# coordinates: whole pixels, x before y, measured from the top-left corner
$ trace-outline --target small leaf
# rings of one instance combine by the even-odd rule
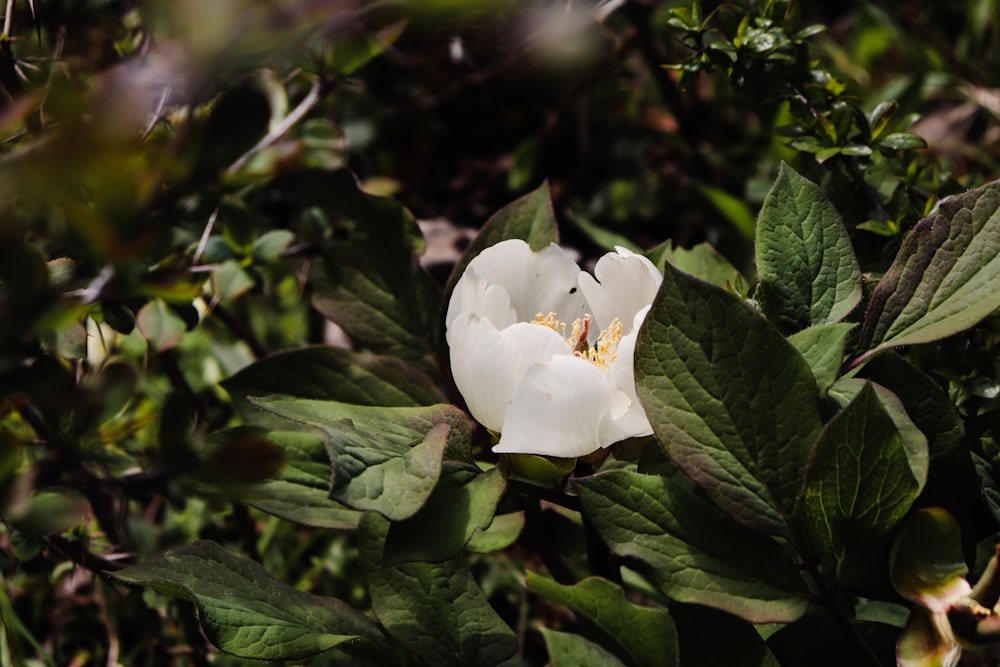
[[[697,190],[725,219],[742,237],[748,240],[754,237],[754,220],[752,212],[743,200],[734,196],[724,190],[696,181]]]
[[[672,599],[715,607],[754,622],[790,622],[802,615],[809,604],[796,565],[772,539],[736,524],[702,496],[685,476],[679,473],[666,477],[617,470],[574,481],[583,509],[604,542],[619,556],[640,561],[634,565]]]
[[[808,472],[802,503],[808,527],[820,550],[834,558],[839,573],[846,558],[870,553],[872,544],[901,520],[926,481],[927,467],[926,439],[914,426],[902,432],[879,401],[872,384],[866,383],[857,396],[829,422],[819,440]]]
[[[630,665],[652,667],[679,665],[676,631],[667,610],[633,604],[627,600],[621,587],[605,579],[597,577],[589,577],[571,586],[561,585],[552,580],[529,571],[527,575],[527,587],[552,602],[566,606],[595,625],[605,635],[615,653]]]
[[[885,348],[935,341],[967,329],[1000,306],[1000,291],[996,288],[1000,275],[1000,182],[994,182],[971,191],[942,200],[936,212],[920,221],[905,239],[895,260],[876,286],[870,300],[859,342],[860,349],[868,351],[863,358]]]
[[[337,647],[360,657],[376,658],[392,664],[392,655],[385,638],[372,620],[339,600],[320,597],[296,590],[274,578],[258,564],[243,557],[232,554],[213,542],[197,541],[192,544],[173,550],[142,564],[112,574],[123,582],[144,585],[164,593],[192,600],[198,607],[201,625],[210,641],[223,650],[240,657],[262,660],[300,660]]]
[[[701,243],[689,249],[677,248],[673,250],[672,264],[678,269],[722,288],[732,290],[744,295],[744,290],[738,289],[743,283],[743,278],[739,271],[714,248],[706,243]]]
[[[553,667],[627,667],[617,657],[600,646],[578,635],[555,631],[542,627],[540,629],[544,637],[549,655],[549,664]]]
[[[275,229],[265,233],[254,241],[253,248],[253,257],[255,262],[263,264],[270,263],[280,258],[281,254],[295,238],[294,233],[286,229]]]
[[[784,331],[796,331],[815,324],[839,322],[859,303],[862,295],[861,273],[846,230],[837,211],[819,188],[782,162],[778,177],[763,203],[757,225],[756,252],[761,283],[756,296],[764,313]]]
[[[820,395],[825,395],[830,386],[836,381],[843,363],[847,337],[856,325],[852,323],[834,323],[836,324],[816,325],[795,333],[788,339],[796,348],[809,365],[816,379]]]
[[[517,540],[525,524],[525,512],[518,512],[495,516],[489,526],[485,529],[476,530],[466,546],[467,550],[474,553],[490,553],[505,549]]]
[[[377,514],[365,513],[359,528],[360,561],[364,569],[375,614],[392,637],[428,664],[461,667],[494,666],[512,655],[518,647],[517,637],[490,606],[485,596],[476,583],[467,564],[458,558],[440,564],[413,562],[390,566],[383,564],[383,551],[390,522]]]
[[[881,147],[892,150],[922,149],[927,147],[926,140],[915,134],[907,132],[900,132],[887,135],[878,140],[877,144]]]
[[[240,265],[238,261],[230,259],[224,262],[212,275],[212,281],[215,293],[224,301],[229,301],[242,295],[254,286],[254,281]]]
[[[668,265],[659,291],[639,333],[635,356],[636,387],[657,438],[673,460],[725,511],[742,524],[777,535],[787,535],[785,520],[797,499],[809,454],[821,427],[816,382],[806,362],[789,342],[740,297],[681,273]]]
[[[139,331],[155,351],[164,351],[178,344],[187,330],[184,321],[178,316],[160,299],[154,299],[146,304],[139,312],[136,320]]]

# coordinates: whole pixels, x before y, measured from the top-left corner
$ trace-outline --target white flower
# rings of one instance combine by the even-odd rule
[[[584,455],[627,438],[652,434],[651,426],[636,395],[633,362],[637,333],[663,277],[649,260],[622,248],[601,258],[595,268],[596,279],[585,272],[555,243],[537,254],[522,240],[507,240],[486,249],[470,262],[455,288],[445,317],[453,376],[473,416],[487,428],[502,435],[494,451],[500,453],[526,453],[569,458]]]

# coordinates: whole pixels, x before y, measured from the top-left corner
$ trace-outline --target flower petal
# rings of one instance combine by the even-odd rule
[[[601,438],[602,424],[607,421],[615,388],[604,373],[588,361],[574,356],[555,356],[550,362],[530,367],[515,390],[503,424],[500,442],[492,450],[498,453],[527,453],[569,458],[588,454],[611,442],[603,442]]]
[[[639,328],[651,308],[647,305],[635,314],[628,333],[621,338],[618,345],[616,359],[610,370],[611,379],[620,391],[627,399],[627,410],[622,414],[616,414],[614,409],[612,415],[615,427],[623,434],[618,440],[633,437],[651,435],[653,431],[644,409],[639,401],[635,385],[634,368],[634,354]]]
[[[481,298],[479,292],[464,290],[466,280],[480,280],[491,286],[498,286],[506,292],[517,321],[529,321],[539,313],[555,312],[561,321],[570,322],[586,313],[586,302],[577,285],[577,278],[581,271],[575,261],[558,245],[552,244],[540,252],[534,252],[526,242],[518,239],[510,239],[486,248],[472,260],[457,285],[450,302],[446,322],[451,322],[459,315],[470,310],[478,310],[477,299]]]
[[[618,318],[626,327],[625,334],[630,332],[629,325],[640,310],[651,304],[662,281],[662,275],[648,259],[619,246],[614,253],[607,253],[599,259],[595,267],[595,277],[583,272],[579,276],[579,286],[586,298],[599,330],[608,328],[613,319]]]
[[[522,323],[517,323],[500,331],[487,319],[471,313],[466,313],[453,322],[449,332],[452,370],[456,385],[464,398],[472,415],[488,429],[498,432],[502,429],[505,415],[515,390],[528,368],[547,361],[555,355],[569,355],[572,351],[561,336],[547,327]]]

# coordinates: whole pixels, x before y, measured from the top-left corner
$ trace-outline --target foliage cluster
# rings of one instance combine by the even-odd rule
[[[411,2],[6,0],[0,53],[0,664],[240,665],[240,657],[324,664],[791,665],[894,664],[897,652],[915,665],[955,650],[939,626],[952,625],[970,664],[990,664],[1000,492],[1000,384],[997,355],[1000,189],[996,184],[1000,13],[989,0],[942,5],[866,1],[818,8],[791,1]],[[466,415],[450,377],[442,314],[460,272],[484,247],[519,237],[538,249],[560,238],[587,262],[615,245],[646,253],[665,274],[636,348],[636,385],[656,435],[616,445],[606,459],[519,462],[492,454],[490,435]],[[957,597],[969,570],[981,586]]]

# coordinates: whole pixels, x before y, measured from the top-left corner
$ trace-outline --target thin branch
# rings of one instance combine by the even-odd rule
[[[234,174],[244,167],[253,156],[272,145],[285,134],[309,112],[320,100],[322,96],[323,85],[320,80],[315,80],[305,98],[270,132],[248,151],[227,168],[226,174]]]
[[[219,208],[217,207],[209,217],[192,260],[196,263],[199,261],[207,246],[207,244],[212,232],[219,213]]]

